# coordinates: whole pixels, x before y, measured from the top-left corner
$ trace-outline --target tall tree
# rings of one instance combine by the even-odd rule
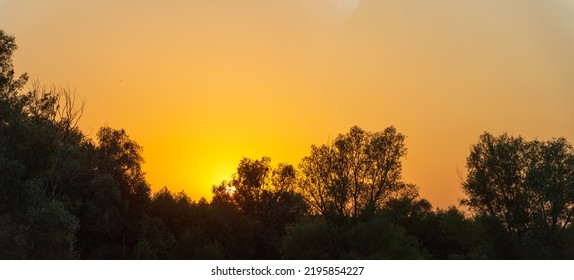
[[[60,96],[54,92],[22,91],[27,79],[26,73],[16,78],[11,56],[16,48],[15,39],[0,29],[0,206],[0,258],[73,258],[75,254],[74,250],[75,234],[78,227],[77,220],[53,192],[52,174],[62,168],[57,163],[62,151],[62,127],[57,117]]]
[[[530,223],[528,191],[526,183],[526,179],[529,157],[528,145],[522,137],[511,137],[506,134],[496,137],[488,133],[484,133],[480,137],[479,143],[473,146],[471,153],[467,160],[468,176],[463,185],[463,189],[470,199],[462,201],[477,212],[485,212],[503,222],[509,233],[520,233],[525,231]]]
[[[367,132],[355,126],[347,134],[339,134],[332,145],[311,146],[311,155],[304,158],[300,166],[303,176],[301,183],[302,191],[315,212],[326,216],[347,217],[356,217],[362,214],[372,214],[391,199],[416,190],[413,185],[408,185],[402,182],[402,168],[401,159],[408,153],[404,143],[405,136],[398,132],[394,127],[390,127],[381,132]]]
[[[565,138],[559,138],[544,142],[534,141],[531,144],[531,158],[528,168],[526,182],[527,186],[531,189],[532,203],[537,206],[532,211],[534,222],[541,224],[552,233],[559,231],[563,231],[574,222],[574,150],[571,144],[567,142]]]
[[[26,83],[28,79],[28,75],[25,73],[16,79],[12,58],[13,53],[17,48],[14,37],[7,34],[2,30],[0,30],[0,93],[4,97],[14,96],[15,94],[19,92]]]
[[[85,179],[89,182],[82,191],[81,209],[79,210],[80,222],[79,244],[83,255],[88,258],[104,258],[119,259],[136,257],[138,250],[134,249],[137,241],[142,235],[149,223],[155,223],[155,219],[147,219],[146,212],[150,202],[150,188],[141,167],[143,160],[141,146],[131,139],[123,129],[118,130],[107,127],[99,129],[97,143],[88,148],[89,167],[91,174]]]
[[[253,240],[255,244],[250,245],[257,250],[251,258],[278,258],[279,254],[280,240],[284,233],[286,225],[293,222],[307,212],[307,207],[301,195],[295,192],[297,173],[293,165],[280,164],[275,168],[271,167],[270,158],[265,157],[258,159],[242,158],[236,172],[232,177],[232,181],[225,181],[213,188],[214,196],[212,205],[223,208],[231,206],[237,209],[249,221],[246,230],[250,230],[259,236],[266,237]]]
[[[504,227],[510,242],[516,242],[518,257],[529,257],[526,246],[534,247],[549,246],[556,249],[560,247],[560,242],[572,226],[574,215],[574,148],[563,138],[546,141],[528,141],[520,137],[515,137],[504,134],[497,137],[485,132],[480,137],[479,142],[472,147],[471,153],[467,159],[468,175],[462,187],[469,199],[461,201],[478,214],[493,217]]]

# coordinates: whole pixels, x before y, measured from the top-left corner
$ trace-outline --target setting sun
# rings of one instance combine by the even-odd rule
[[[211,187],[233,174],[241,158],[270,156],[274,164],[284,162],[297,166],[313,145],[326,144],[355,124],[369,131],[378,131],[392,125],[407,136],[408,154],[404,162],[405,181],[419,186],[421,194],[438,207],[456,205],[462,197],[460,174],[465,172],[465,158],[479,134],[485,131],[519,134],[529,137],[549,138],[559,136],[574,139],[573,83],[571,77],[574,72],[574,30],[572,5],[557,1],[543,5],[533,1],[511,1],[517,7],[510,9],[503,3],[472,1],[448,3],[343,0],[270,2],[261,0],[244,3],[240,1],[193,1],[169,4],[101,1],[90,3],[71,1],[48,2],[0,1],[0,23],[3,29],[17,38],[19,48],[14,57],[17,73],[27,72],[32,77],[48,85],[69,86],[87,103],[79,127],[93,138],[100,126],[123,127],[144,149],[145,171],[154,191],[166,186],[175,191],[185,190],[194,200],[211,197]]]
[[[390,0],[318,0],[88,1],[60,0],[0,1],[0,259],[165,260],[217,260],[185,275],[202,278],[212,276],[258,275],[303,277],[347,275],[382,277],[373,273],[380,264],[361,260],[502,260],[574,259],[574,31],[574,6],[570,0],[458,0],[454,1]],[[240,265],[260,265],[252,260],[281,260],[277,270],[222,268],[232,263],[219,260],[250,260]],[[450,270],[433,278],[459,279],[463,270]],[[131,267],[113,262],[133,279]],[[297,270],[288,260],[305,260]],[[560,270],[528,265],[545,272]],[[149,279],[167,275],[160,270]],[[145,269],[164,268],[146,263]],[[358,260],[342,263],[322,260]]]

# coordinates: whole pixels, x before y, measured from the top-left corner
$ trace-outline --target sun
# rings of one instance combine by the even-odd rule
[[[236,190],[237,189],[233,186],[227,186],[225,192],[227,195],[232,196],[233,196]]]
[[[215,167],[213,170],[211,175],[212,185],[217,185],[224,181],[230,181],[232,178],[232,176],[235,172],[235,168],[232,164],[224,163],[226,164],[221,164]]]

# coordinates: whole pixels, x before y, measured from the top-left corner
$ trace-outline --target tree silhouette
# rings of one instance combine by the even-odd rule
[[[307,207],[301,195],[294,191],[297,180],[296,170],[292,165],[280,164],[275,168],[270,166],[271,159],[267,157],[255,160],[247,158],[241,159],[236,172],[229,182],[225,181],[213,188],[214,196],[213,203],[235,207],[249,219],[249,224],[253,226],[250,230],[254,230],[258,236],[265,236],[266,238],[254,240],[255,244],[251,245],[258,251],[253,258],[278,258],[280,244],[286,225],[293,222],[307,212]]]
[[[83,112],[83,104],[77,104],[72,89],[45,88],[36,82],[26,92],[27,74],[16,76],[11,57],[16,48],[15,39],[0,30],[0,259],[366,259],[573,259],[574,253],[574,147],[563,138],[541,141],[503,135],[482,134],[467,159],[468,175],[462,189],[469,197],[461,203],[470,208],[472,216],[453,206],[446,209],[434,209],[427,199],[419,197],[417,186],[403,183],[401,159],[406,156],[405,137],[392,126],[379,132],[368,132],[355,126],[328,145],[311,146],[310,154],[296,167],[289,164],[271,165],[271,158],[241,159],[231,179],[213,187],[213,199],[194,201],[183,192],[173,194],[167,186],[153,194],[143,171],[143,148],[122,129],[102,127],[92,140],[77,127]]]
[[[62,152],[63,146],[61,141],[62,127],[56,118],[59,98],[55,92],[35,92],[21,93],[28,76],[23,73],[19,78],[15,77],[11,56],[16,48],[15,39],[0,30],[0,205],[0,258],[75,258],[74,251],[75,234],[78,227],[78,221],[58,198],[53,195],[54,183],[52,176],[59,167],[56,163]]]
[[[574,151],[571,145],[562,138],[546,141],[527,141],[520,137],[514,137],[504,134],[497,137],[485,132],[480,137],[479,143],[473,146],[471,153],[467,160],[469,172],[462,188],[469,197],[462,202],[477,213],[494,217],[504,228],[510,242],[515,242],[517,257],[528,257],[527,243],[553,243],[559,245],[552,240],[561,237],[571,227],[574,216]],[[539,236],[547,240],[539,240]]]
[[[301,186],[302,191],[315,212],[325,216],[346,217],[357,217],[361,214],[372,214],[389,200],[414,191],[414,186],[403,183],[401,173],[402,169],[401,158],[405,156],[407,151],[404,145],[404,135],[398,133],[394,127],[390,127],[381,132],[367,132],[355,126],[347,134],[339,134],[331,146],[324,145],[311,147],[311,154],[303,159],[300,165],[303,175]]]

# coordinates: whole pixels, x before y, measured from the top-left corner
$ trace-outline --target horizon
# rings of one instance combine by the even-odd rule
[[[254,1],[246,4],[223,1],[168,4],[155,3],[123,2],[76,3],[71,1],[0,2],[0,27],[16,37],[15,68],[17,73],[27,73],[42,84],[71,87],[87,104],[79,127],[92,138],[101,125],[124,130],[144,148],[144,169],[154,192],[166,186],[173,192],[185,191],[192,199],[211,198],[211,187],[230,177],[243,157],[256,159],[269,155],[273,164],[286,163],[296,166],[310,151],[311,145],[327,144],[354,125],[373,132],[393,126],[406,137],[407,156],[403,161],[403,181],[418,185],[421,197],[442,208],[457,204],[463,195],[460,180],[466,172],[466,158],[482,132],[518,134],[528,139],[574,138],[574,82],[570,76],[574,71],[574,6],[564,1],[550,1],[542,4],[535,1],[434,3],[328,0],[320,3],[300,1],[282,2]]]

